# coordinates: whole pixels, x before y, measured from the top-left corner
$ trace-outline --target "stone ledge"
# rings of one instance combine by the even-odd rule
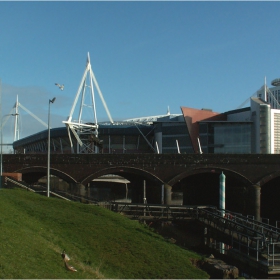
[[[235,279],[239,277],[239,272],[238,268],[232,265],[227,264],[223,261],[219,259],[216,259],[212,254],[210,257],[205,259],[202,268],[204,270],[211,275],[211,278],[224,279]]]

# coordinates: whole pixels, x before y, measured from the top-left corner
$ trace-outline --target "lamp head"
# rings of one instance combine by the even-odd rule
[[[49,102],[54,103],[54,102],[56,99],[56,97],[55,97],[51,100],[49,100]]]

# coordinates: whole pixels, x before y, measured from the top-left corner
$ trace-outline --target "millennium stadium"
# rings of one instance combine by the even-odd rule
[[[280,154],[280,79],[273,79],[270,88],[265,84],[237,108],[223,113],[214,112],[210,109],[198,109],[181,106],[181,114],[171,114],[168,107],[166,115],[160,115],[128,119],[114,122],[91,67],[90,58],[88,53],[86,66],[68,118],[60,128],[48,129],[21,139],[15,135],[13,145],[13,152],[17,154],[24,153],[44,153],[48,152],[62,154],[71,153],[75,154],[86,153],[113,153],[117,154],[124,153],[161,153],[165,154],[180,153],[188,154],[199,153],[228,154]],[[98,122],[94,95],[97,92],[106,111],[109,122]],[[85,107],[90,107],[92,111],[92,119],[86,122],[82,121]],[[19,106],[31,113],[17,101],[14,107],[15,126],[18,125]],[[92,101],[90,105],[85,105],[86,96]],[[78,116],[74,119],[74,111],[78,109]],[[55,84],[63,91],[64,85]],[[247,107],[242,106],[247,102],[251,104]],[[56,100],[49,100],[49,105]],[[18,132],[17,126],[13,131]]]
[[[221,113],[215,112],[208,108],[197,109],[184,106],[180,106],[181,114],[171,114],[168,107],[166,114],[128,119],[116,122],[112,118],[110,112],[91,68],[89,54],[81,83],[76,94],[68,119],[58,128],[50,128],[21,139],[14,137],[13,148],[13,154],[126,154],[269,154],[280,154],[280,79],[274,79],[269,87],[265,84],[245,101],[251,104],[245,108],[243,103],[237,108]],[[131,178],[124,178],[114,174],[109,174],[105,176],[94,179],[88,188],[88,197],[102,200],[107,199],[129,197]],[[96,116],[94,91],[98,93],[108,116],[109,122],[98,122]],[[90,121],[83,122],[84,102],[87,93],[91,97],[93,117]],[[69,191],[70,187],[59,178],[51,174],[52,187],[58,191]],[[16,126],[18,121],[20,105],[23,109],[27,109],[16,101],[13,114]],[[172,195],[179,197],[182,195],[182,188],[179,184],[172,187]],[[37,182],[41,185],[46,184],[46,175]],[[73,117],[76,107],[80,108],[78,117]],[[109,191],[103,191],[109,188],[113,192],[108,196]],[[56,85],[63,91],[63,85]],[[56,100],[49,100],[49,105]],[[15,126],[14,132],[19,131]],[[120,196],[119,189],[123,189]]]
[[[68,153],[80,154],[89,153],[164,153],[192,153],[192,146],[184,118],[182,114],[171,114],[168,107],[166,114],[125,120],[117,122],[113,121],[109,110],[91,67],[89,53],[84,73],[67,120],[63,122],[64,126],[60,128],[49,129],[21,139],[15,135],[13,146],[14,153],[18,154],[23,153],[45,153],[49,150],[52,153],[59,153],[63,154]],[[98,93],[107,114],[109,121],[98,123],[94,92]],[[15,116],[15,125],[18,125],[19,109],[20,107],[28,112],[28,110],[17,101],[14,110],[11,115]],[[91,108],[91,113],[92,119],[83,122],[83,114],[87,108]],[[65,85],[56,84],[62,91]],[[75,111],[79,111],[75,120],[74,113]],[[55,98],[49,101],[49,105],[55,101]],[[86,97],[90,101],[85,104]],[[17,126],[13,131],[18,131]]]

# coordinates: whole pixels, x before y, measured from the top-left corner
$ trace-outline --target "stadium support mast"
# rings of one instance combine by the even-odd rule
[[[9,113],[4,116],[1,129],[5,126],[10,117],[13,116],[15,117],[14,128],[14,141],[16,141],[20,139],[20,133],[19,116],[20,116],[19,112],[19,108],[23,109],[25,111],[35,119],[40,122],[40,123],[46,127],[48,127],[48,125],[34,114],[21,104],[18,100],[18,94],[16,100],[16,101],[14,106]]]
[[[94,86],[97,91],[105,109],[108,117],[111,123],[113,123],[113,120],[111,116],[96,79],[91,67],[90,57],[88,52],[86,67],[80,84],[77,92],[67,121],[62,121],[66,125],[71,146],[72,153],[74,153],[73,142],[71,136],[71,131],[77,141],[77,153],[98,153],[100,148],[101,144],[98,138],[98,125],[96,109],[94,91]],[[84,106],[91,107],[93,111],[93,121],[88,122],[84,123],[82,120],[83,108]],[[80,104],[78,117],[78,121],[73,121],[73,115],[79,99],[80,97]],[[84,103],[86,93],[88,88],[91,99],[92,104],[89,106]]]

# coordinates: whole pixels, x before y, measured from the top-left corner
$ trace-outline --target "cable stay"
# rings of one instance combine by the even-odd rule
[[[98,123],[96,109],[94,91],[94,87],[98,93],[106,112],[111,124],[114,123],[104,98],[91,67],[90,58],[89,53],[88,53],[86,66],[77,92],[68,118],[66,121],[63,121],[67,128],[70,142],[71,146],[71,151],[74,152],[73,143],[70,130],[77,141],[77,153],[98,153],[101,146],[101,142],[98,137]],[[93,114],[93,117],[91,121],[87,122],[82,121],[83,110],[85,106],[91,109]],[[73,121],[73,115],[79,100],[80,98],[80,103],[78,115],[78,120]],[[88,94],[91,102],[90,106],[85,103],[86,94]]]
[[[266,90],[267,96],[267,102],[271,105],[272,109],[280,109],[280,105],[277,99],[276,98],[274,94],[273,96],[273,94],[267,86]]]
[[[47,124],[35,115],[20,103],[18,103],[19,108],[20,107],[28,113],[35,119],[38,121],[47,128],[48,128],[48,124]]]
[[[156,151],[154,147],[152,145],[147,138],[140,129],[137,124],[137,122],[135,122],[133,123],[140,133],[144,139],[150,147],[154,152]]]
[[[257,96],[258,91],[255,92],[255,93],[248,98],[241,104],[237,107],[237,109],[241,109],[242,108],[249,102],[252,97]]]
[[[244,101],[241,105],[236,108],[239,109],[243,108],[245,104],[249,102],[251,98],[255,96],[258,97],[262,98],[264,101],[269,103],[272,109],[280,109],[280,105],[279,102],[275,96],[267,86],[265,81],[264,85],[260,87],[261,88],[254,93],[254,94]]]
[[[3,128],[6,124],[10,117],[10,116],[14,116],[13,111],[14,113],[14,108],[12,108],[10,112],[7,114],[3,116],[3,120],[1,128]]]
[[[19,112],[19,108],[23,109],[25,111],[30,115],[44,126],[47,128],[48,127],[47,123],[46,123],[39,118],[24,106],[18,101],[18,95],[14,106],[8,114],[4,116],[2,126],[1,128],[3,128],[12,115],[14,118],[15,116],[14,129],[14,141],[16,141],[20,139],[19,128],[19,116],[20,116]]]

